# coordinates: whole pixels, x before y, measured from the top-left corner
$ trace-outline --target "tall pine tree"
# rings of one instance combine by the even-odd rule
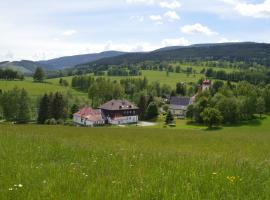
[[[45,74],[44,70],[40,67],[38,67],[35,72],[33,77],[34,81],[38,82],[42,82],[45,78]]]
[[[139,112],[139,116],[140,120],[146,119],[145,118],[145,117],[147,106],[147,99],[145,95],[143,93],[140,97],[139,104],[138,102]]]
[[[29,122],[31,118],[30,105],[30,98],[29,100],[28,95],[25,89],[22,89],[20,93],[20,95],[18,105],[18,114],[16,122],[19,123],[25,123]]]
[[[46,120],[50,118],[50,99],[48,95],[46,94],[45,94],[40,101],[39,106],[37,122],[40,124],[44,124]]]
[[[62,94],[58,92],[56,92],[53,101],[52,109],[53,107],[53,116],[56,120],[61,119],[66,119],[67,115],[66,103],[64,98]]]

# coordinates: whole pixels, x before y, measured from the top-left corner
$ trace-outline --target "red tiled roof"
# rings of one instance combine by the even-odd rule
[[[209,80],[205,80],[204,82],[203,80],[203,84],[208,85],[210,84],[210,81]]]
[[[98,121],[103,120],[101,110],[99,109],[93,109],[88,107],[84,107],[86,108],[83,108],[73,115],[89,120],[92,121]]]

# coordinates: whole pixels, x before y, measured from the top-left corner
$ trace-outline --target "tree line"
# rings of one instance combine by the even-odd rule
[[[204,70],[202,70],[202,73],[205,73],[205,76],[209,78],[234,82],[246,81],[253,84],[268,83],[270,83],[270,74],[265,73],[267,72],[251,71],[247,71],[231,72],[227,73],[227,72],[223,70],[215,71],[211,68]]]
[[[20,74],[16,71],[9,69],[0,69],[0,79],[5,80],[13,80],[17,79],[22,80],[24,79],[24,76]]]
[[[84,76],[76,76],[72,78],[71,86],[75,89],[85,92],[88,92],[89,99],[93,100],[91,105],[96,106],[114,98],[125,98],[130,100],[134,102],[138,102],[141,94],[145,94],[147,96],[162,97],[182,95],[182,96],[189,95],[191,96],[197,92],[198,88],[198,84],[193,84],[189,87],[183,83],[177,83],[174,89],[166,84],[161,84],[157,81],[153,82],[149,82],[147,78],[126,78],[119,81],[113,81],[109,79],[102,77],[95,77],[86,75]]]

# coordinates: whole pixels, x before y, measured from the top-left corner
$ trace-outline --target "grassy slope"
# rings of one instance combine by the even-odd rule
[[[68,92],[68,91],[77,96],[86,96],[85,94],[80,92],[76,91],[69,87],[63,87],[58,84],[58,82],[50,83],[34,83],[31,78],[27,78],[23,81],[6,81],[0,80],[0,89],[4,90],[8,90],[12,89],[16,86],[19,88],[23,88],[27,90],[30,96],[33,97],[40,96],[47,92],[47,93],[59,91],[60,92],[64,92],[64,93]]]
[[[203,130],[137,128],[86,128],[28,125],[24,126],[0,125],[0,199],[103,199],[198,199],[270,199],[270,173],[269,160],[270,136],[269,132],[270,126],[270,118],[264,120],[261,125],[258,121],[248,125],[225,128],[221,130],[208,132]],[[14,184],[23,184],[22,188],[14,187]]]

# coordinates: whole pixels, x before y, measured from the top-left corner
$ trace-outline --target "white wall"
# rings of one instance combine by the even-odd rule
[[[79,124],[83,126],[91,126],[93,127],[95,125],[101,125],[105,124],[105,121],[104,120],[96,122],[95,122],[88,120],[81,120],[81,117],[75,116],[73,116],[73,122],[77,124]]]
[[[128,124],[137,123],[138,121],[138,116],[128,116],[126,117],[120,117],[114,120],[113,120],[109,118],[109,123],[115,125]]]

